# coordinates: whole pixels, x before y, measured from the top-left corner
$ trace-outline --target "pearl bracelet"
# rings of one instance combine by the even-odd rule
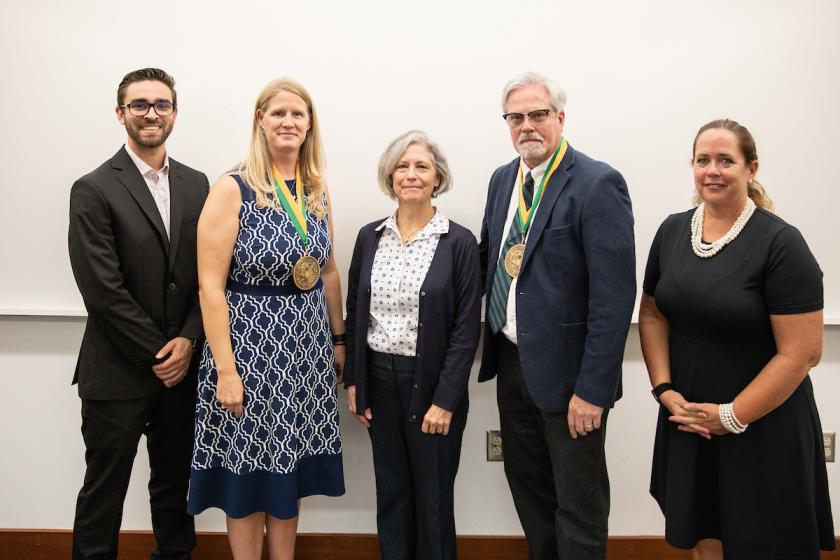
[[[748,425],[740,422],[734,414],[733,403],[719,404],[719,417],[724,428],[729,432],[735,434],[739,434],[744,432]]]

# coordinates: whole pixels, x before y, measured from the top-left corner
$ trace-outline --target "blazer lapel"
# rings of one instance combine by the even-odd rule
[[[171,270],[174,264],[179,244],[185,200],[185,194],[180,164],[170,158],[169,184],[170,192],[170,218],[169,269]]]
[[[551,177],[539,203],[536,214],[532,221],[527,238],[525,251],[521,265],[520,270],[524,269],[545,228],[552,211],[568,181],[571,176],[570,170],[574,162],[574,150],[569,146],[563,160],[555,172]]]
[[[117,177],[133,198],[156,230],[165,252],[169,254],[169,243],[165,228],[159,211],[150,191],[138,169],[123,147],[112,160],[112,166],[117,172]]]
[[[506,222],[511,198],[516,181],[516,173],[519,169],[520,159],[516,158],[501,174],[499,179],[500,185],[496,196],[495,207],[488,235],[489,235],[488,243],[491,248],[490,261],[493,265],[492,271],[487,275],[491,277],[495,272],[496,264],[499,258],[499,253],[502,245],[507,238],[508,231],[502,232]]]

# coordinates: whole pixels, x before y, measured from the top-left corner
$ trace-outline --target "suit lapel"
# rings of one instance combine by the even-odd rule
[[[574,163],[574,150],[569,146],[563,160],[555,172],[551,177],[547,185],[537,208],[537,212],[532,221],[527,238],[526,248],[521,265],[520,270],[524,269],[547,224],[553,209],[571,176],[570,170]]]
[[[157,232],[165,252],[169,254],[169,243],[165,228],[159,211],[152,195],[142,176],[134,163],[123,147],[112,159],[112,166],[117,172],[117,177],[142,210]]]
[[[185,189],[181,172],[181,165],[170,158],[169,182],[170,194],[170,234],[169,269],[171,270],[174,264],[179,244],[185,199]]]
[[[520,163],[520,159],[516,157],[501,174],[499,179],[500,185],[498,189],[489,234],[489,245],[492,249],[490,257],[490,262],[494,264],[492,270],[495,271],[496,264],[499,258],[499,253],[501,246],[507,237],[508,232],[504,231],[504,239],[503,236],[503,231],[507,218],[511,198],[516,181],[516,173],[519,168]]]

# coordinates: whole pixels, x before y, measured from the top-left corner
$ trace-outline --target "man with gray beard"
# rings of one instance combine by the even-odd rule
[[[503,90],[503,115],[519,157],[495,171],[490,181],[480,243],[486,305],[483,353],[479,382],[496,377],[506,476],[529,546],[530,560],[606,559],[609,505],[609,485],[604,448],[608,410],[621,395],[621,370],[624,347],[635,299],[635,265],[632,209],[626,183],[616,170],[573,149],[563,135],[566,95],[554,82],[536,73],[526,73],[509,82]]]

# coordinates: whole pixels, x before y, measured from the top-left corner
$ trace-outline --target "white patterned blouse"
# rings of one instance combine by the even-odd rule
[[[394,214],[377,227],[377,231],[383,230],[374,259],[371,277],[370,321],[367,336],[368,347],[375,351],[397,355],[414,356],[416,351],[419,305],[419,293],[435,253],[441,235],[449,232],[449,220],[437,209],[435,215],[408,243],[403,244]]]

